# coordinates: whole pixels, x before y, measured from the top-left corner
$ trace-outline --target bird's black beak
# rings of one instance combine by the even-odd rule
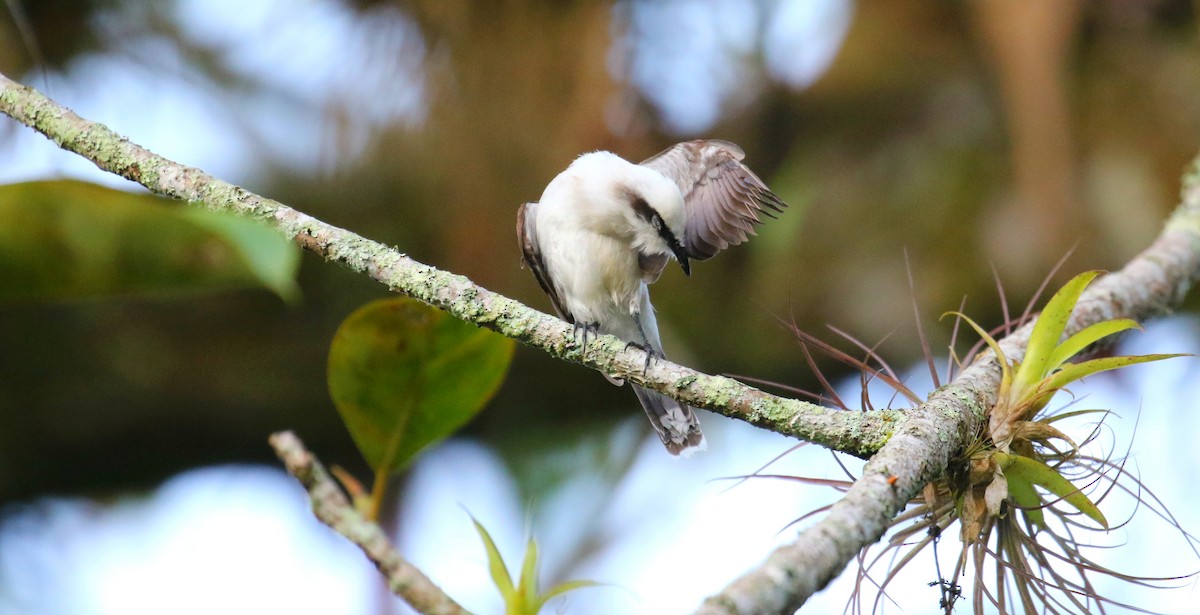
[[[690,267],[688,254],[676,235],[665,224],[657,212],[651,212],[650,217],[651,224],[657,230],[659,235],[667,244],[683,270],[686,276],[690,276]],[[645,209],[650,209],[647,205]]]
[[[689,257],[685,249],[676,241],[672,241],[670,244],[671,249],[686,276],[690,276],[690,270]]]

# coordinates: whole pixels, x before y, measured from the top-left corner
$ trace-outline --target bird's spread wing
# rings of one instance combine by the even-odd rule
[[[517,218],[516,231],[524,262],[529,266],[541,288],[549,297],[555,310],[559,316],[568,322],[574,324],[574,317],[565,307],[556,290],[550,278],[539,248],[535,228],[535,218],[532,214],[532,209],[536,207],[538,203],[525,203],[519,208]]]
[[[741,163],[744,153],[736,144],[720,140],[695,140],[675,145],[640,163],[661,173],[675,182],[683,195],[687,214],[683,244],[690,257],[699,260],[707,259],[729,246],[740,244],[755,234],[753,225],[762,223],[759,214],[774,218],[773,212],[780,212],[787,205],[767,187],[751,170]]]

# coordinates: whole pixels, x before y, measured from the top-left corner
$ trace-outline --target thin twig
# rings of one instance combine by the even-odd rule
[[[268,440],[288,470],[308,491],[315,516],[326,525],[358,546],[385,578],[391,591],[420,613],[428,615],[470,615],[467,611],[447,595],[418,569],[399,554],[378,525],[368,520],[356,510],[323,466],[294,433],[287,431],[273,434]]]

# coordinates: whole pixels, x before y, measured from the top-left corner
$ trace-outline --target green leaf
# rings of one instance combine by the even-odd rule
[[[1103,272],[1097,271],[1087,271],[1076,276],[1055,293],[1036,320],[1028,342],[1024,358],[1014,378],[1013,386],[1018,395],[1028,387],[1041,380],[1049,371],[1047,366],[1055,349],[1059,346],[1059,342],[1080,295],[1088,284]]]
[[[514,588],[511,578],[497,547],[485,528],[472,516],[472,521],[485,546],[489,562],[489,572],[505,603],[505,615],[537,615],[548,600],[575,589],[602,585],[594,582],[578,580],[565,582],[557,585],[544,594],[538,594],[537,570],[538,550],[536,542],[532,537],[528,540],[518,585]]]
[[[487,530],[471,515],[471,520],[485,547],[488,559],[490,575],[506,604],[511,604],[517,596],[505,564],[499,551]]]
[[[1023,478],[1007,475],[1008,481],[1008,491],[1009,495],[1025,516],[1035,525],[1039,527],[1045,527],[1044,513],[1041,499],[1031,483]]]
[[[561,583],[553,587],[539,597],[539,607],[548,601],[558,596],[578,589],[590,587],[602,587],[604,584],[592,581],[582,580],[574,580]]]
[[[289,303],[299,299],[299,289],[294,279],[300,262],[300,252],[297,246],[284,238],[275,230],[261,223],[242,217],[200,208],[192,207],[180,210],[181,217],[224,237],[236,251],[247,270],[263,285]]]
[[[1050,377],[1046,379],[1045,384],[1041,387],[1043,391],[1055,391],[1081,378],[1100,372],[1119,368],[1131,365],[1156,361],[1183,356],[1189,356],[1186,354],[1153,354],[1149,355],[1105,357],[1077,363],[1068,364]]]
[[[521,596],[522,602],[521,608],[522,612],[528,611],[531,615],[536,615],[541,606],[538,596],[537,562],[538,558],[538,548],[535,540],[531,536],[527,542],[524,560],[518,584],[517,593]]]
[[[1003,470],[1010,481],[1016,479],[1043,487],[1107,529],[1108,522],[1097,506],[1081,491],[1072,483],[1050,467],[1029,457],[995,452],[993,457]]]
[[[1011,371],[1009,363],[1006,358],[997,341],[973,320],[961,312],[953,311],[942,313],[942,318],[948,315],[952,315],[962,319],[984,340],[992,351],[996,356],[1002,371],[1002,384],[1001,388],[1002,394],[1006,389],[1006,385],[1011,385]]]
[[[1131,329],[1141,329],[1140,325],[1132,319],[1117,319],[1104,321],[1091,325],[1069,337],[1053,351],[1046,365],[1046,373],[1052,372],[1091,344],[1108,336]]]
[[[66,299],[136,294],[156,294],[262,285],[289,301],[299,295],[294,280],[301,259],[298,247],[261,223],[231,214],[208,211],[147,194],[130,193],[80,181],[64,180],[20,183],[0,186],[0,281],[0,299]]]
[[[353,313],[340,326],[333,339],[328,360],[328,384],[331,397],[364,458],[379,476],[401,469],[423,448],[448,436],[477,414],[500,387],[511,359],[514,343],[503,336],[464,322],[417,301],[405,298],[375,300]]]

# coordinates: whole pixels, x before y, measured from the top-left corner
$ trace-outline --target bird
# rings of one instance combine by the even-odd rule
[[[665,357],[647,286],[658,280],[671,259],[677,261],[685,275],[691,276],[691,261],[707,260],[725,248],[746,242],[764,215],[773,219],[787,207],[742,161],[746,153],[732,142],[710,139],[680,142],[637,164],[605,150],[582,154],[548,184],[539,201],[524,203],[518,210],[516,230],[522,258],[560,317],[572,325],[586,347],[588,334],[611,334],[646,351],[647,369],[652,357]],[[630,384],[656,432],[670,454],[686,456],[705,447],[704,437],[693,409],[661,393]],[[613,384],[622,385],[622,379],[604,374]]]

